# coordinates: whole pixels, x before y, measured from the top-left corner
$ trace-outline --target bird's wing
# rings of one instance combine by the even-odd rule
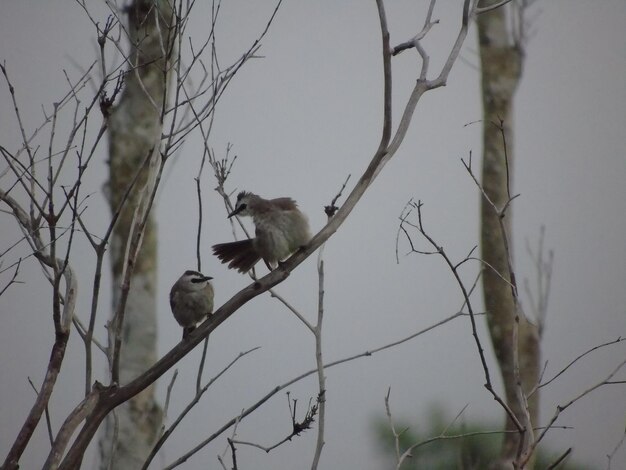
[[[293,210],[297,208],[297,204],[296,201],[291,198],[287,197],[283,197],[279,198],[276,198],[271,200],[270,202],[276,207],[281,210]]]
[[[178,295],[176,290],[173,287],[170,292],[170,297],[169,297],[171,309],[174,310],[175,310],[176,304],[177,304],[179,295]]]

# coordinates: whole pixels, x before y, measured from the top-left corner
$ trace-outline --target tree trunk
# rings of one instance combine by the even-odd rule
[[[516,282],[511,277],[509,263],[512,252],[510,230],[512,217],[511,206],[507,209],[503,221],[508,240],[508,248],[503,236],[498,215],[487,199],[483,198],[481,206],[481,243],[482,259],[498,273],[489,268],[484,269],[483,287],[489,332],[503,380],[507,404],[521,423],[525,422],[526,405],[520,396],[514,369],[515,346],[518,348],[519,372],[523,391],[527,392],[536,385],[539,375],[540,346],[537,328],[526,320],[508,282]],[[513,44],[506,26],[507,18],[503,7],[480,16],[477,21],[482,72],[482,93],[484,113],[483,134],[483,163],[482,184],[487,197],[501,210],[510,198],[509,185],[513,172],[513,97],[520,77],[523,57],[521,49]],[[505,434],[501,454],[501,460],[495,468],[510,468],[518,450],[520,435],[514,432]],[[528,400],[528,415],[532,424],[536,424],[538,419],[538,392]],[[514,346],[515,321],[519,320],[518,341]],[[506,430],[516,430],[513,422],[507,418]]]
[[[133,67],[125,76],[125,87],[118,105],[112,112],[109,121],[110,136],[109,149],[110,178],[108,182],[107,194],[112,212],[117,211],[130,184],[155,145],[159,145],[162,131],[162,107],[166,93],[167,45],[171,43],[169,36],[172,13],[167,1],[135,0],[127,10],[129,18],[130,52],[128,58]],[[122,329],[122,345],[120,359],[119,380],[122,385],[139,375],[155,362],[157,325],[156,312],[156,293],[157,241],[155,222],[151,215],[146,224],[142,247],[133,271]],[[101,468],[123,470],[139,468],[151,450],[161,424],[162,412],[154,397],[154,387],[150,386],[107,417],[104,432],[100,439]],[[126,245],[139,193],[144,185],[148,170],[146,165],[125,203],[114,231],[110,247],[112,270],[113,312],[117,308],[122,280]]]

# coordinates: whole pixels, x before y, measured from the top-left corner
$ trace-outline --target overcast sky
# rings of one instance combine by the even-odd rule
[[[626,1],[561,0],[537,2],[522,79],[516,98],[514,192],[522,194],[514,203],[514,248],[519,279],[536,279],[524,245],[536,241],[542,225],[546,226],[546,246],[555,250],[554,276],[543,350],[549,378],[586,349],[626,334],[626,183]],[[248,63],[237,77],[218,108],[211,144],[220,156],[229,142],[238,158],[228,188],[250,190],[267,197],[295,197],[316,231],[326,222],[323,211],[349,173],[354,184],[379,144],[383,79],[375,2],[286,0],[259,53],[265,57]],[[427,94],[418,106],[406,142],[325,249],[326,287],[324,357],[329,361],[379,346],[426,327],[458,311],[462,297],[441,259],[425,256],[394,256],[398,216],[409,198],[423,200],[426,227],[458,261],[478,242],[478,194],[459,159],[472,153],[478,169],[481,127],[467,124],[481,119],[475,33],[472,28],[446,87]],[[384,396],[390,386],[393,415],[420,427],[433,404],[440,404],[452,419],[466,404],[465,418],[499,426],[503,413],[483,387],[484,379],[468,322],[463,318],[392,350],[327,371],[327,427],[321,468],[381,469],[382,461],[374,439],[372,420],[384,415]],[[262,346],[221,379],[165,446],[158,464],[172,461],[271,389],[314,366],[314,340],[303,324],[269,296],[249,303],[211,335],[206,378],[215,374],[242,350]],[[73,77],[96,57],[95,31],[80,7],[72,1],[5,0],[0,7],[0,56],[14,82],[26,125],[32,129],[41,121],[41,105],[49,106],[67,91],[63,70]],[[40,385],[53,338],[47,291],[33,292],[28,281],[41,275],[32,259],[22,268],[21,281],[0,298],[0,454],[5,455],[34,399],[27,377]],[[181,331],[171,316],[166,296],[181,271],[195,266],[196,207],[194,182],[202,151],[200,135],[194,135],[166,170],[156,209],[159,228],[159,342],[161,355],[179,341]],[[626,411],[625,386],[615,385],[594,392],[563,414],[558,423],[574,429],[551,431],[546,442],[556,454],[574,446],[574,459],[600,469],[623,434]],[[618,345],[587,356],[542,393],[542,424],[561,405],[605,377],[626,355],[626,347]],[[212,177],[205,175],[204,271],[214,277],[217,306],[247,284],[248,278],[226,269],[210,256],[209,245],[232,237]],[[264,27],[273,7],[272,2],[229,1],[224,3],[218,38],[223,64],[242,53]],[[315,430],[268,454],[252,448],[239,451],[242,469],[308,468],[315,445]],[[239,427],[239,439],[270,445],[290,432],[286,396],[281,393]],[[51,406],[55,430],[82,396],[82,345],[73,339]],[[444,61],[459,28],[460,2],[440,1],[433,15],[440,20],[423,43],[431,57],[431,79]],[[310,257],[278,290],[310,319],[315,319],[317,292],[315,257]],[[422,25],[427,1],[387,1],[392,44],[413,36]],[[395,124],[421,65],[414,51],[393,58]],[[101,233],[110,215],[100,193],[106,174],[103,155],[86,176],[92,194],[86,216],[93,232]],[[79,316],[86,317],[94,256],[85,242],[77,239],[75,264],[80,274]],[[0,144],[13,150],[21,144],[5,82],[0,85]],[[181,363],[170,416],[175,416],[192,394],[198,350]],[[183,468],[219,468],[216,456],[226,448],[225,436],[190,460]],[[23,461],[23,468],[39,468],[47,452],[46,433],[41,427]],[[301,407],[318,392],[313,377],[289,388]],[[199,4],[189,31],[199,42],[208,29],[209,13]],[[0,214],[0,251],[19,235],[8,215]],[[106,12],[99,1],[91,1],[94,15],[104,24]],[[626,468],[626,448],[616,455],[613,468]],[[166,374],[157,391],[162,399],[171,374]],[[471,265],[465,274],[469,281],[479,267]]]

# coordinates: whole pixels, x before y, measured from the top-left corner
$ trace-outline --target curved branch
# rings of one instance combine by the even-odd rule
[[[60,327],[55,332],[55,339],[51,352],[44,380],[42,386],[30,411],[8,453],[2,467],[4,470],[15,469],[19,467],[19,461],[34,432],[47,406],[63,362],[73,316],[77,292],[77,284],[73,271],[69,265],[63,260],[52,257],[44,248],[41,241],[37,235],[27,237],[33,249],[35,255],[40,262],[50,267],[65,266],[60,274],[65,278],[66,289],[64,299],[64,304]],[[31,232],[31,220],[24,209],[10,196],[0,189],[0,199],[10,207],[20,227],[27,233]]]

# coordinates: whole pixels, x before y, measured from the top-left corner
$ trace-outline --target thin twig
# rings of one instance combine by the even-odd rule
[[[292,438],[300,435],[304,431],[310,428],[318,411],[319,401],[319,397],[313,405],[309,402],[309,407],[304,417],[301,421],[298,421],[296,417],[296,400],[294,399],[294,406],[292,409],[289,393],[287,391],[287,398],[289,406],[292,429],[288,435],[274,444],[269,446],[265,446],[252,442],[239,440],[235,440],[233,436],[229,441],[238,444],[254,447],[262,450],[267,453],[268,453],[285,443],[292,440]]]
[[[604,380],[600,381],[577,395],[563,405],[558,405],[553,415],[545,428],[529,447],[526,451],[524,457],[520,462],[523,468],[531,458],[535,449],[555,423],[562,412],[587,395],[599,388],[609,383],[614,376],[626,365],[626,359],[617,365],[608,375]]]
[[[317,372],[317,368],[314,368],[274,388],[252,405],[245,409],[238,415],[227,422],[220,428],[189,451],[167,466],[162,470],[170,470],[180,465],[185,462],[241,419],[245,418],[259,408],[277,393],[297,382]],[[338,365],[350,362],[354,360],[366,357],[370,357],[379,352],[393,348],[420,336],[460,317],[468,315],[462,312],[458,312],[430,326],[405,337],[379,347],[324,364],[325,370]],[[480,315],[476,311],[474,315]]]
[[[201,385],[202,381],[202,376],[206,359],[207,352],[208,348],[208,342],[209,338],[208,336],[204,339],[202,351],[201,358],[198,368],[196,382],[196,393],[199,393],[202,387]]]
[[[45,410],[46,425],[50,444],[52,445],[54,441],[54,438],[52,429],[50,416],[49,409],[48,405],[46,405]],[[37,394],[39,394],[39,392],[32,381],[30,377],[27,377],[28,381],[32,388],[35,392]]]
[[[165,403],[163,409],[163,421],[165,421],[167,417],[172,391],[176,380],[178,375],[178,369],[175,369],[169,384],[168,384],[166,392],[166,398]],[[165,427],[162,423],[161,428],[160,436],[163,434]]]
[[[613,449],[610,454],[607,455],[607,466],[606,470],[611,470],[612,459],[613,459],[615,455],[626,441],[626,428],[624,432],[621,437],[621,438],[617,443]]]
[[[19,269],[23,258],[19,258],[15,266],[15,268],[12,276],[8,283],[0,290],[0,296],[2,296],[7,289],[12,285],[15,284],[20,283],[22,282],[16,280],[19,273]]]
[[[317,269],[318,271],[318,310],[317,323],[314,329],[315,343],[315,354],[318,382],[318,400],[319,410],[318,431],[314,456],[312,461],[311,470],[316,470],[318,467],[324,443],[325,418],[326,404],[326,379],[324,373],[324,369],[322,349],[322,328],[324,313],[324,261],[323,256],[325,244],[320,247],[318,255]]]
[[[551,470],[555,469],[571,454],[572,450],[571,446],[562,454],[551,464],[547,467],[546,466],[546,470]]]
[[[568,370],[572,366],[581,359],[594,351],[599,349],[626,341],[626,338],[618,337],[617,339],[603,343],[599,345],[593,347],[580,354],[572,360],[563,368],[550,379],[537,385],[528,395],[531,396],[536,390],[544,387],[548,385],[554,381]]]
[[[523,432],[524,428],[504,399],[501,398],[494,388],[491,379],[491,375],[487,363],[483,346],[477,331],[477,326],[473,309],[470,299],[469,293],[458,272],[457,268],[458,264],[453,263],[445,251],[425,230],[422,219],[422,204],[420,200],[417,203],[411,202],[412,209],[416,209],[418,221],[416,225],[419,232],[428,242],[438,254],[440,254],[449,268],[462,294],[468,309],[472,333],[478,352],[485,379],[484,387],[489,391],[492,396],[501,406],[512,421],[518,432]]]
[[[227,371],[238,361],[242,358],[256,350],[260,347],[256,347],[240,353],[215,376],[197,392],[193,398],[169,427],[167,430],[161,432],[161,435],[153,447],[141,468],[142,470],[146,470],[160,449],[184,418],[195,406],[200,400],[204,393]],[[171,383],[173,384],[173,379]]]
[[[511,2],[513,0],[501,0],[500,2],[484,7],[476,7],[474,13],[477,15],[483,14],[501,7]]]
[[[397,432],[392,416],[389,402],[390,392],[389,387],[385,399],[385,406],[386,414],[392,434],[394,438],[394,448],[396,460],[396,470],[400,470],[407,459],[412,458],[414,450],[434,442],[445,440],[450,440],[463,439],[468,437],[488,435],[500,435],[510,433],[515,433],[518,431],[504,431],[500,430],[494,431],[479,431],[450,435],[446,434],[448,430],[458,419],[467,407],[467,405],[463,407],[461,411],[456,416],[438,435],[410,445],[406,450],[401,451],[400,446],[400,437],[409,429],[407,428]]]
[[[267,292],[269,292],[271,297],[275,298],[279,301],[297,317],[312,333],[315,333],[315,328],[296,308],[281,295],[277,293],[275,289],[271,289]]]

